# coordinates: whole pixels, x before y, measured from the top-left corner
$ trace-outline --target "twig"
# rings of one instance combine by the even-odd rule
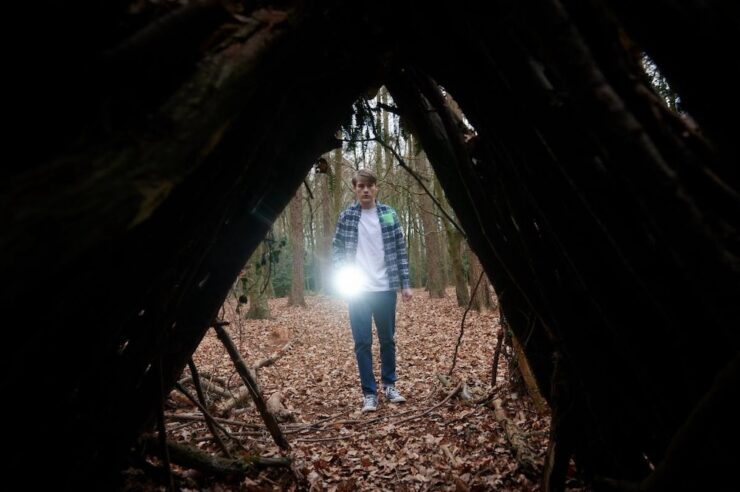
[[[205,379],[201,378],[200,381],[202,388],[205,393],[209,394],[213,393],[220,398],[230,398],[234,395],[232,392],[224,388],[224,386],[216,382],[209,379]],[[192,375],[187,377],[183,378],[178,382],[184,386],[189,383],[193,382]]]
[[[175,425],[169,428],[168,431],[169,433],[173,433],[179,430],[193,425],[199,422],[194,420]]]
[[[207,425],[217,444],[224,452],[227,457],[231,458],[232,456],[227,447],[218,434],[216,427],[217,424],[206,408],[206,402],[202,387],[200,383],[200,378],[196,367],[191,358],[188,362],[188,366],[190,370],[193,379],[193,383],[200,403],[199,407],[203,413]],[[180,383],[176,383],[179,390],[188,396],[184,387]]]
[[[408,421],[416,419],[424,416],[443,405],[450,399],[460,391],[463,385],[463,382],[460,382],[442,401],[430,408],[420,414],[406,418],[396,422],[398,424]]]
[[[225,414],[247,399],[251,394],[248,388],[244,386],[237,389],[236,394],[232,393],[227,395],[230,399],[218,405],[218,413]],[[290,340],[280,349],[271,355],[259,361],[249,369],[252,373],[254,379],[256,380],[257,376],[257,371],[262,368],[271,366],[286,354],[292,346],[293,340]]]
[[[224,378],[219,377],[215,375],[209,370],[199,369],[199,373],[202,382],[205,378],[205,380],[211,382],[209,381],[214,381],[222,386],[226,386],[226,382]],[[192,381],[192,376],[184,376],[179,382],[184,385]]]
[[[431,191],[429,191],[417,173],[407,165],[405,161],[394,148],[386,143],[377,136],[374,140],[393,154],[399,165],[411,175],[438,207],[446,219],[459,231],[463,238],[467,239],[467,235],[457,223],[446,211]]]
[[[375,117],[372,113],[372,108],[367,101],[365,104],[369,111],[367,113],[371,120],[374,138],[371,140],[373,140],[392,153],[394,157],[402,168],[406,170],[415,179],[454,227],[459,231],[463,238],[467,239],[467,236],[463,230],[452,217],[448,214],[444,208],[439,202],[432,192],[429,191],[422,181],[418,174],[407,165],[404,160],[394,148],[383,140],[379,135]]]
[[[285,431],[286,435],[288,433],[304,432],[308,430],[314,429],[319,430],[326,430],[322,427],[318,427],[319,425],[324,424],[348,412],[350,410],[346,410],[320,420],[311,423],[297,424],[287,424],[288,430]]]
[[[199,470],[208,474],[221,476],[234,474],[242,476],[256,468],[261,468],[278,466],[285,467],[290,466],[291,460],[287,458],[251,456],[244,458],[221,458],[204,452],[194,447],[170,441],[166,441],[166,446],[174,462],[185,467]]]
[[[416,419],[426,415],[443,405],[459,392],[463,386],[463,382],[461,382],[450,392],[449,392],[443,400],[423,412],[400,420],[394,423],[398,424]],[[366,425],[387,419],[410,414],[414,412],[414,410],[410,410],[405,412],[389,415],[385,415],[366,420],[360,419],[343,420],[336,422],[343,424],[361,424]],[[336,436],[338,437],[322,438],[311,438],[311,440],[319,441],[326,440],[326,441],[343,439],[351,436]],[[295,441],[309,442],[307,438],[299,438]]]
[[[355,419],[341,420],[336,423],[344,424],[361,424],[365,425],[389,418],[394,417],[398,417],[408,415],[413,413],[416,411],[413,409],[406,411],[397,413],[389,415],[384,415],[370,419]],[[434,406],[431,410],[435,409],[460,390],[456,388],[453,392],[446,397],[440,404]],[[436,393],[436,391],[433,391],[429,394],[432,395]],[[462,387],[462,383],[458,386]],[[425,412],[425,414],[429,412]]]
[[[352,437],[348,435],[344,435],[346,436],[339,436],[324,438],[298,438],[294,441],[301,442],[317,442],[332,441],[346,439],[350,437]]]
[[[276,444],[281,448],[286,450],[290,449],[290,445],[282,432],[274,415],[268,410],[264,399],[257,388],[257,384],[230,337],[223,327],[215,322],[214,329],[230,356],[239,374],[242,378],[251,394],[256,406]]]
[[[467,307],[462,318],[460,329],[460,333],[455,348],[453,356],[452,364],[448,372],[448,376],[450,376],[455,368],[458,352],[464,333],[464,325],[467,314],[470,310],[478,288],[480,284],[485,272],[482,271],[476,284],[470,296],[469,302]]]
[[[342,421],[338,421],[338,423],[355,424],[368,424],[372,423],[392,417],[396,417],[410,414],[416,411],[412,409],[407,411],[395,414],[389,415],[385,415],[366,420],[362,419],[346,420]]]
[[[499,390],[499,387],[494,387],[487,396],[479,400],[473,402],[474,405],[486,406],[487,405],[496,397]]]
[[[173,414],[169,413],[165,415],[168,419],[178,421],[203,421],[204,419],[202,415],[194,414]],[[255,428],[262,429],[263,426],[255,424],[228,419],[217,417],[213,417],[215,421],[225,424],[238,426]]]
[[[254,431],[244,431],[236,433],[231,433],[229,437],[236,438],[243,437],[258,438],[262,438],[266,436],[266,432]],[[210,436],[204,436],[202,437],[198,437],[193,440],[195,442],[202,442],[212,440]]]
[[[240,442],[231,436],[231,434],[221,425],[215,421],[214,417],[210,415],[206,408],[199,403],[183,386],[176,382],[175,387],[180,391],[198,407],[202,412],[206,422],[217,443],[225,448],[225,446],[215,432],[214,426],[216,427],[224,433],[224,434],[244,449]]]
[[[500,329],[497,340],[497,344],[494,352],[491,375],[491,390],[487,396],[479,400],[473,402],[474,405],[478,405],[485,406],[493,400],[497,394],[499,389],[497,386],[497,377],[500,355],[502,350],[505,330],[508,329],[502,314],[502,323],[499,324]]]

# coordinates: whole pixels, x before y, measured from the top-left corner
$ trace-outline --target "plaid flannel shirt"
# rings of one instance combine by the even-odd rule
[[[384,251],[384,258],[387,269],[390,289],[395,290],[403,288],[410,288],[410,282],[408,256],[403,232],[396,211],[391,207],[376,201],[376,207],[381,227]],[[341,211],[333,241],[333,252],[332,256],[334,267],[338,268],[345,263],[354,263],[358,244],[358,227],[361,215],[361,206],[358,202]]]

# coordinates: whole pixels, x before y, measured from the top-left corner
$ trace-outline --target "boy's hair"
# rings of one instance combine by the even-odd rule
[[[371,171],[367,169],[361,169],[356,171],[352,178],[352,183],[353,187],[356,187],[358,181],[360,180],[368,182],[371,185],[377,183],[377,178],[375,174]]]

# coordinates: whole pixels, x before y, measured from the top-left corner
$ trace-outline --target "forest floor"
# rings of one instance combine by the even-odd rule
[[[248,366],[277,352],[282,356],[272,365],[257,371],[264,398],[280,399],[287,420],[280,424],[292,448],[288,453],[281,452],[265,429],[256,407],[250,401],[225,414],[217,412],[222,403],[214,393],[207,391],[212,413],[229,420],[222,423],[242,444],[241,454],[267,457],[290,456],[293,468],[267,468],[237,480],[214,480],[194,471],[175,467],[184,489],[219,491],[234,490],[466,490],[539,491],[539,485],[528,477],[518,465],[502,425],[496,420],[493,405],[473,404],[491,394],[491,363],[500,326],[497,312],[468,312],[454,372],[446,386],[439,376],[449,373],[464,311],[456,305],[454,290],[450,289],[445,299],[432,299],[419,288],[411,301],[397,303],[397,387],[408,400],[405,404],[390,404],[380,397],[378,412],[360,413],[362,399],[345,301],[324,296],[307,296],[307,308],[288,307],[286,298],[269,300],[272,320],[246,320],[231,301],[224,306],[222,317],[231,322],[227,329]],[[546,451],[549,415],[537,411],[530,397],[510,391],[507,350],[503,351],[499,365],[496,398],[500,398],[507,415],[524,437],[539,467]],[[199,413],[181,394],[172,392],[166,406],[168,438],[214,453],[218,451],[202,419],[182,420]],[[192,358],[205,381],[218,381],[234,392],[242,383],[221,343],[211,329]],[[463,383],[472,400],[466,401],[459,393],[444,401],[459,383]],[[379,375],[378,338],[373,343],[375,368]]]

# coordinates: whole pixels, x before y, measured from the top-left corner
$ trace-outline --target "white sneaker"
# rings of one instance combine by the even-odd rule
[[[373,412],[377,410],[378,402],[376,395],[368,394],[364,396],[363,403],[362,412]]]
[[[388,386],[384,388],[384,395],[386,399],[393,403],[402,403],[407,401],[403,396],[401,396],[397,389],[393,386]]]

